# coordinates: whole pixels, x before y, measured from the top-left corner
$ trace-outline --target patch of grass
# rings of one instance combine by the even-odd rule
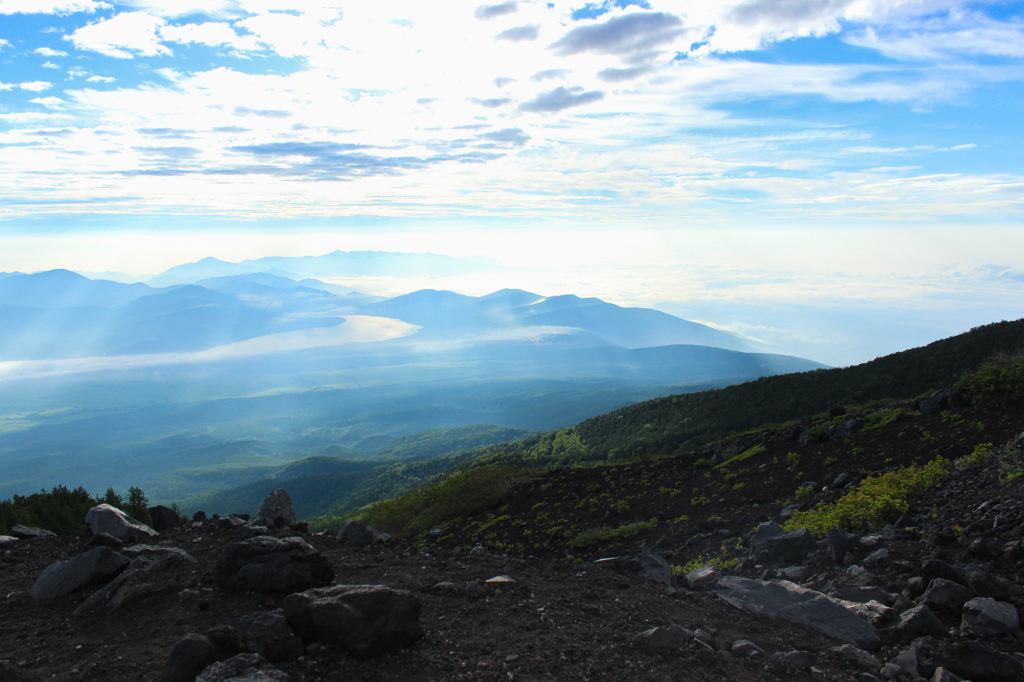
[[[690,504],[694,506],[704,506],[710,504],[710,500],[705,496],[699,496],[691,499]]]
[[[957,460],[957,468],[962,469],[981,464],[985,462],[994,456],[994,450],[992,442],[983,444],[978,444],[971,453]]]
[[[786,456],[787,461],[791,468],[795,468],[799,465],[800,459],[800,455],[793,452],[789,452]]]
[[[863,430],[866,431],[884,427],[896,422],[900,419],[914,414],[911,410],[904,408],[878,410],[866,416],[864,420]]]
[[[609,540],[632,537],[644,531],[651,530],[657,526],[657,518],[646,522],[639,522],[612,528],[593,528],[582,531],[569,541],[568,545],[575,549],[580,549]]]
[[[533,472],[524,469],[495,465],[454,474],[439,484],[417,490],[405,495],[372,504],[360,515],[359,520],[377,529],[403,539],[442,525],[457,518],[482,512],[498,506],[512,486],[529,478]]]
[[[712,463],[709,459],[705,458],[699,458],[692,463],[692,467],[696,469],[707,468],[712,467]]]
[[[796,490],[794,497],[798,500],[808,497],[814,494],[814,489],[808,486],[806,487],[801,487]]]
[[[762,444],[758,444],[721,463],[714,467],[716,469],[731,465],[751,458],[766,451],[766,447]]]
[[[817,509],[806,512],[796,512],[791,520],[782,526],[789,532],[806,526],[816,538],[824,537],[832,528],[850,531],[862,528],[877,528],[893,521],[909,509],[908,497],[938,485],[948,477],[949,462],[940,457],[924,465],[913,465],[890,473],[868,478],[837,501]]]

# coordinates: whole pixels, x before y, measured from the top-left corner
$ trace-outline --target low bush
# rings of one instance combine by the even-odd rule
[[[791,520],[782,526],[789,532],[806,526],[816,538],[824,537],[830,530],[837,529],[851,531],[863,528],[878,528],[895,520],[909,509],[908,497],[938,485],[948,477],[949,462],[940,457],[924,465],[913,465],[890,473],[868,478],[855,488],[835,502],[807,512],[796,512]]]
[[[658,522],[656,518],[646,522],[639,522],[612,528],[593,528],[582,531],[570,540],[567,545],[575,549],[581,549],[605,541],[622,538],[632,537],[642,532],[655,528]]]
[[[864,418],[863,430],[867,431],[887,426],[903,418],[914,414],[912,411],[905,408],[896,408],[894,409],[882,409],[871,413]]]
[[[495,465],[457,473],[436,485],[420,489],[408,494],[369,505],[358,518],[362,522],[400,538],[406,538],[428,530],[462,516],[468,516],[488,510],[500,504],[508,491],[513,485],[526,479],[533,473],[529,470]]]

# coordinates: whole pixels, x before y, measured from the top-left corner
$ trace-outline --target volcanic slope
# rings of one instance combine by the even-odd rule
[[[860,680],[913,649],[914,674],[930,678],[938,664],[974,681],[1019,679],[1024,651],[1019,629],[997,634],[960,630],[960,611],[935,609],[938,626],[914,642],[898,624],[924,600],[921,590],[939,578],[960,583],[966,594],[1022,608],[1024,509],[1024,361],[1012,360],[984,368],[957,388],[927,397],[809,418],[795,424],[753,432],[675,457],[546,472],[510,471],[491,479],[492,486],[446,484],[449,507],[469,510],[443,518],[430,504],[410,506],[415,513],[389,528],[386,502],[364,518],[396,533],[391,543],[360,549],[338,543],[331,534],[304,533],[299,525],[278,534],[304,537],[327,558],[340,584],[380,584],[409,591],[419,600],[425,637],[409,648],[382,657],[358,660],[337,646],[311,647],[300,657],[275,664],[293,680],[623,680]],[[37,603],[26,594],[46,566],[86,550],[86,535],[11,541],[0,555],[1,618],[4,646],[0,669],[4,680],[157,680],[173,645],[188,633],[237,625],[244,614],[273,611],[283,595],[230,592],[214,582],[215,566],[227,545],[241,538],[217,520],[166,531],[154,542],[183,549],[196,558],[197,591],[160,591],[96,618],[73,615],[92,590],[86,589],[51,603]],[[947,476],[888,510],[893,525],[847,528],[856,540],[838,561],[829,556],[830,542],[819,538],[804,558],[782,562],[752,554],[750,532],[759,521],[780,520],[790,500],[807,511],[821,510],[904,466],[938,461]],[[786,578],[807,590],[838,593],[852,575],[882,602],[859,609],[879,638],[863,655],[817,629],[738,609],[683,577],[682,570],[716,562],[722,575],[734,578]],[[641,541],[680,569],[672,586],[645,577],[634,559]],[[672,624],[683,626],[678,639],[652,651],[634,643],[640,632]],[[515,582],[486,583],[499,575]]]

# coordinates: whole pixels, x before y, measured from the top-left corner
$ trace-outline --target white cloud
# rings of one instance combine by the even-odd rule
[[[35,92],[40,92],[49,88],[54,84],[44,81],[33,81],[31,82],[24,82],[19,84],[20,89]]]
[[[157,16],[170,19],[184,16],[199,15],[217,18],[235,17],[244,13],[238,1],[234,0],[121,0],[120,4]]]
[[[65,57],[69,55],[66,52],[58,50],[53,49],[48,47],[42,47],[34,49],[30,52],[37,54],[48,57]]]
[[[229,24],[217,22],[208,22],[201,24],[189,24],[180,26],[168,25],[161,28],[159,32],[162,39],[166,41],[181,43],[199,43],[213,46],[228,45],[240,50],[250,51],[259,50],[263,47],[254,36],[248,35],[242,36],[237,34]]]
[[[5,47],[9,47],[11,46],[10,42],[4,39],[0,39],[0,49],[2,49]]]
[[[58,64],[57,64],[47,61],[48,62],[44,62],[41,66],[44,68],[58,69],[63,68]]]
[[[108,9],[112,6],[105,2],[94,0],[0,0],[0,14],[47,14],[68,15],[81,12],[92,13],[99,9]]]
[[[117,78],[94,75],[87,78],[87,82],[92,82],[107,83],[114,82]]]
[[[55,97],[46,97],[44,98],[34,98],[30,100],[32,103],[39,104],[45,106],[54,107],[59,106],[65,103],[65,100]]]
[[[78,50],[93,51],[112,57],[124,59],[132,58],[136,53],[143,56],[154,56],[160,54],[171,54],[170,50],[159,42],[157,30],[165,24],[164,20],[150,15],[144,12],[130,12],[116,15],[110,19],[87,25],[78,29],[65,39],[70,40]]]

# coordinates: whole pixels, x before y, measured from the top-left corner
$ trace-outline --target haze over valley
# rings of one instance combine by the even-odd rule
[[[728,384],[762,376],[824,367],[810,360],[761,352],[756,342],[650,309],[621,307],[597,299],[505,289],[480,297],[427,289],[384,299],[304,276],[344,274],[354,261],[364,273],[414,269],[472,269],[475,263],[440,256],[391,253],[333,254],[324,257],[232,264],[211,259],[176,267],[149,280],[155,285],[92,279],[64,270],[6,274],[0,281],[0,426],[0,495],[28,493],[56,478],[74,486],[145,484],[155,500],[180,492],[168,483],[179,470],[276,464],[319,453],[343,454],[352,459],[371,458],[392,439],[431,429],[487,424],[530,432],[568,427],[586,418],[649,397]],[[190,489],[192,494],[222,482],[214,475]]]

